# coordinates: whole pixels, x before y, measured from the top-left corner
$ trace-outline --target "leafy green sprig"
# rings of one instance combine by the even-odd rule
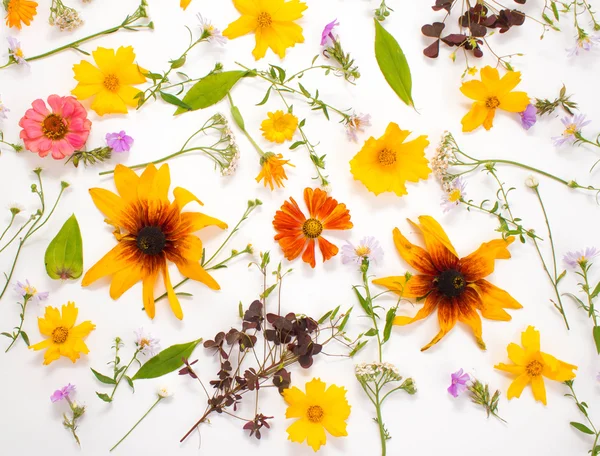
[[[536,98],[534,106],[535,105],[538,115],[542,116],[552,114],[556,109],[561,108],[570,115],[574,115],[574,111],[578,109],[578,106],[576,102],[571,101],[572,95],[566,95],[566,86],[563,84],[558,97],[553,100]]]
[[[587,422],[587,425],[579,422],[570,422],[570,425],[581,433],[584,434],[593,436],[594,440],[591,449],[587,452],[592,456],[596,456],[600,455],[600,430],[598,430],[591,420],[588,411],[589,405],[585,402],[581,402],[577,397],[574,388],[574,380],[564,381],[571,393],[565,394],[565,397],[569,397],[573,399],[581,413]]]
[[[505,423],[507,422],[498,415],[498,407],[501,394],[499,390],[496,390],[492,395],[488,384],[483,384],[480,380],[475,379],[467,386],[472,402],[483,407],[487,414],[487,417],[493,416]]]

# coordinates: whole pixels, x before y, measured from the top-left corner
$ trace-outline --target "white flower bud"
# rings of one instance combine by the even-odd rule
[[[539,180],[533,175],[531,175],[526,178],[525,183],[529,188],[537,188],[539,185]]]

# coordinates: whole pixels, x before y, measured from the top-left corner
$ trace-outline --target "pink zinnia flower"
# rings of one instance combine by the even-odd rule
[[[51,108],[51,112],[42,99],[35,100],[32,104],[33,109],[27,110],[24,117],[20,120],[19,125],[23,128],[20,135],[27,149],[44,157],[51,153],[53,158],[59,160],[71,155],[74,151],[82,148],[86,143],[91,127],[91,121],[87,119],[87,111],[73,96],[63,97],[52,95],[48,98],[48,104]]]

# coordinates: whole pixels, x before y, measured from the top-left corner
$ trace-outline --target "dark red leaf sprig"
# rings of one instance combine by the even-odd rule
[[[346,338],[343,331],[350,314],[338,314],[339,307],[317,320],[291,312],[283,314],[267,312],[265,304],[269,295],[281,285],[283,277],[288,273],[281,273],[281,264],[273,274],[276,278],[276,284],[267,287],[267,268],[270,260],[268,252],[261,256],[261,263],[254,263],[263,275],[263,291],[259,299],[252,302],[245,310],[240,306],[241,326],[221,331],[211,339],[204,342],[204,347],[218,359],[219,367],[217,373],[205,386],[194,366],[198,361],[183,360],[184,367],[178,373],[199,382],[207,397],[207,405],[204,414],[181,440],[185,440],[199,425],[206,422],[212,413],[233,415],[248,392],[254,395],[255,416],[249,419],[234,414],[245,422],[243,429],[251,431],[249,435],[261,439],[261,431],[271,428],[267,420],[274,418],[259,412],[259,399],[265,388],[277,388],[280,393],[291,386],[292,376],[288,368],[296,364],[305,369],[312,367],[315,356],[321,354],[324,346],[335,339],[352,349],[354,343]],[[281,293],[277,293],[279,301],[277,308],[281,309]]]
[[[471,6],[472,0],[461,0],[464,12],[457,20],[458,30],[445,34],[446,22],[459,0],[436,0],[432,7],[434,11],[446,10],[446,15],[442,22],[435,22],[423,25],[421,30],[423,35],[436,39],[423,50],[424,55],[431,58],[439,57],[440,41],[448,46],[463,50],[471,52],[474,57],[479,58],[483,56],[482,46],[488,46],[486,38],[492,30],[498,30],[502,35],[513,27],[523,25],[526,15],[515,9],[497,9],[486,2],[478,0]],[[508,67],[508,62],[494,53],[501,64]],[[524,4],[527,0],[514,0],[519,4]]]

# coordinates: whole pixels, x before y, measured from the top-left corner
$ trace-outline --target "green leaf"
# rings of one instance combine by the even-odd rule
[[[598,354],[600,354],[600,326],[594,326],[593,329],[593,336],[596,346]]]
[[[28,347],[30,344],[29,338],[25,331],[21,331],[20,334],[21,337]]]
[[[353,350],[349,353],[349,357],[352,357],[358,353],[358,352],[369,342],[365,340],[357,344]]]
[[[237,106],[231,106],[231,113],[234,120],[238,126],[241,130],[245,131],[245,123],[241,113]]]
[[[378,330],[374,329],[376,328],[372,328],[368,330],[364,335],[368,337],[372,337],[377,335],[378,334]]]
[[[100,393],[96,392],[97,396],[102,400],[106,402],[112,402],[112,400],[109,396],[109,395],[104,393]]]
[[[183,102],[189,106],[193,110],[203,109],[211,106],[221,101],[238,81],[243,77],[253,75],[253,73],[242,71],[226,71],[228,72],[212,73],[203,78],[192,86],[184,97]],[[187,110],[180,107],[176,110],[175,115],[185,112]]]
[[[353,288],[361,306],[365,312],[368,316],[372,316],[373,312],[372,307],[371,309],[371,304],[367,302],[367,301],[360,293],[357,288],[357,287],[354,286]]]
[[[177,97],[171,94],[161,91],[160,92],[161,98],[166,102],[173,105],[177,106],[186,110],[191,110],[193,109]]]
[[[553,0],[551,3],[551,6],[555,19],[558,21],[560,17],[559,14],[558,9],[555,2]]]
[[[101,382],[105,384],[109,384],[113,385],[117,384],[115,380],[109,377],[102,374],[91,368],[90,368],[96,378]]]
[[[186,57],[187,56],[183,55],[181,57],[175,60],[170,61],[172,70],[173,69],[177,69],[183,66],[186,62]]]
[[[130,377],[125,375],[124,377],[127,382],[132,389],[133,390],[135,391],[135,389],[133,381]]]
[[[343,332],[348,321],[352,310],[352,308],[350,308],[344,317],[341,323],[338,328],[339,332]]]
[[[12,339],[13,337],[14,336],[6,332],[2,332],[1,334],[0,332],[0,335],[5,336]]]
[[[300,146],[305,144],[305,141],[302,141],[300,140],[295,142],[288,148],[291,150],[293,150]]]
[[[600,280],[592,292],[591,297],[593,299],[597,297],[600,293]]]
[[[583,424],[575,422],[570,422],[571,426],[583,433],[592,435],[596,434],[593,431]]]
[[[256,106],[260,106],[266,104],[269,98],[271,92],[272,86],[270,86],[267,91],[264,97]]]
[[[414,103],[411,95],[412,89],[412,80],[409,66],[405,56],[400,46],[393,36],[376,20],[374,20],[376,32],[375,37],[375,54],[379,67],[387,82],[403,102],[409,106],[414,107]]]
[[[54,239],[49,244],[45,254],[45,264],[48,275],[53,279],[77,279],[82,275],[83,269],[83,250],[81,232],[74,213],[65,223]]]
[[[277,284],[275,284],[269,287],[260,295],[261,299],[265,299],[274,291],[277,286]]]
[[[153,357],[144,364],[133,377],[132,380],[148,379],[160,377],[174,371],[183,365],[183,358],[189,358],[198,344],[203,340],[199,339],[188,343],[174,345],[162,351]]]
[[[565,269],[558,277],[556,281],[556,284],[558,284],[565,276],[567,272]]]
[[[396,315],[396,307],[394,307],[389,309],[386,315],[386,325],[385,323],[383,342],[384,343],[388,341],[391,335],[391,331],[393,326],[394,319]]]
[[[318,323],[321,324],[325,322],[330,316],[332,313],[332,311],[327,311],[318,321]],[[8,334],[6,333],[2,333],[5,334],[9,337],[12,337]]]

